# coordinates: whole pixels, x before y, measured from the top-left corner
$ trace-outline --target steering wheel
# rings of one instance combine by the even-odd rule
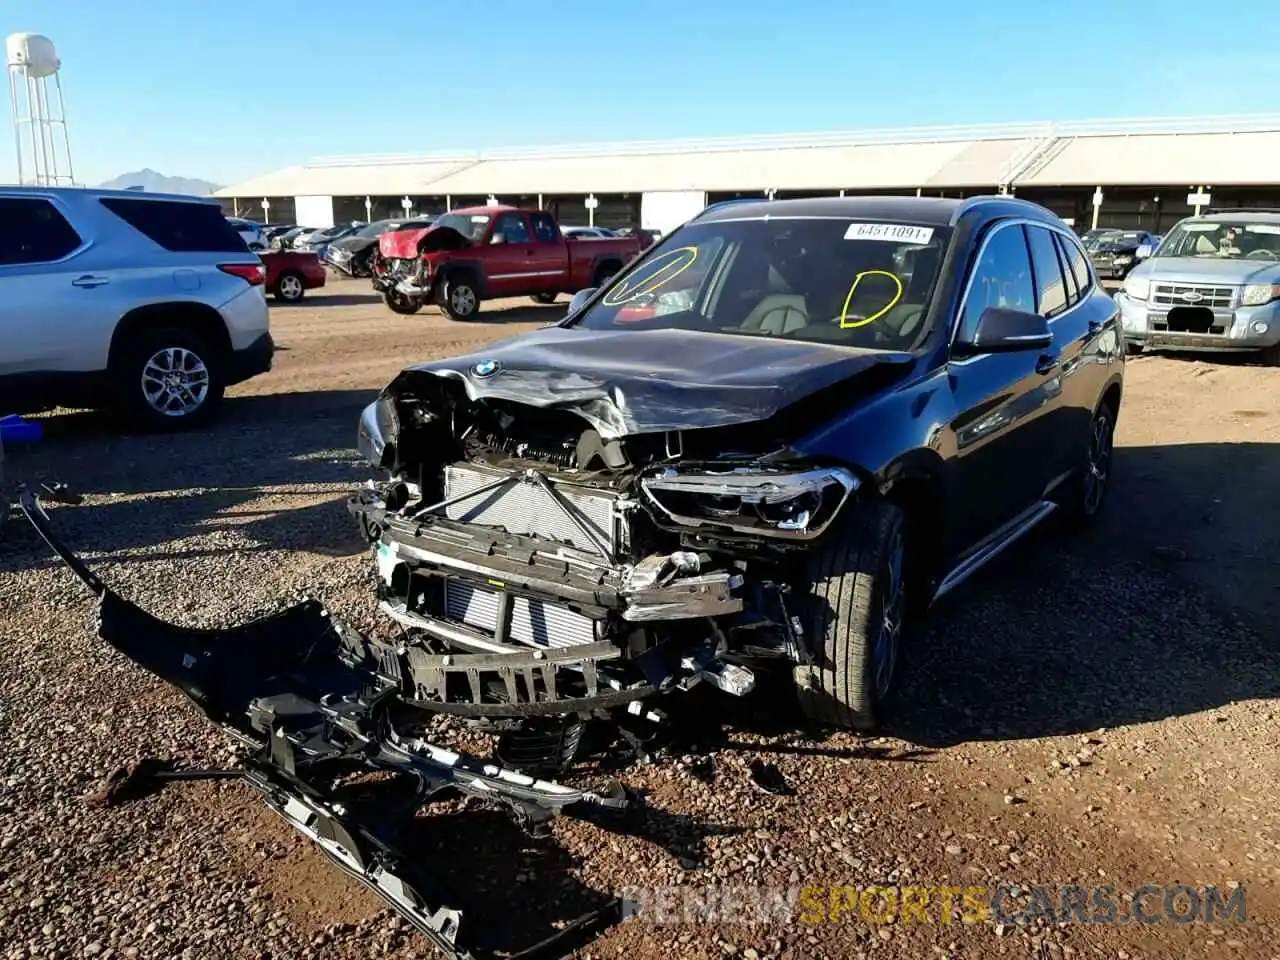
[[[1280,260],[1280,257],[1273,251],[1267,248],[1258,248],[1246,255],[1244,259],[1268,259],[1274,261]]]

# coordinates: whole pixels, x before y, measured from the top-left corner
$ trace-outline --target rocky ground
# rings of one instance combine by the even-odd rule
[[[699,726],[699,778],[682,755],[620,773],[651,800],[643,829],[624,836],[565,819],[545,845],[526,842],[501,815],[454,808],[423,822],[419,849],[459,886],[480,926],[527,944],[612,891],[677,884],[692,898],[811,887],[786,923],[706,922],[661,925],[641,917],[606,930],[580,948],[579,957],[1207,957],[1280,957],[1277,888],[1280,877],[1280,682],[1274,626],[1280,613],[1280,371],[1182,358],[1144,357],[1130,363],[1110,512],[1099,529],[1067,541],[1044,531],[982,575],[939,610],[905,693],[913,707],[880,739],[804,734],[749,704],[722,725]],[[431,947],[232,783],[177,785],[129,805],[100,810],[83,799],[111,770],[144,755],[216,765],[230,760],[230,744],[179,697],[93,638],[90,600],[23,527],[12,527],[0,551],[0,957],[293,958],[427,957]],[[357,629],[376,630],[371,568],[342,505],[347,490],[367,475],[351,449],[358,410],[406,362],[460,351],[557,317],[558,309],[491,303],[475,323],[451,324],[432,310],[407,318],[389,313],[360,282],[334,283],[298,307],[272,309],[281,352],[273,373],[234,390],[222,421],[209,431],[173,437],[123,436],[103,417],[75,412],[47,417],[44,445],[10,452],[10,474],[64,480],[87,497],[84,506],[55,510],[56,522],[116,589],[160,615],[188,625],[232,624],[312,593]],[[1245,888],[1247,922],[963,923],[959,896],[951,924],[933,894],[926,922],[868,923],[855,907],[832,923],[830,905],[846,906],[848,885],[1019,886],[1019,917],[1035,885],[1114,886],[1120,919],[1131,917],[1125,894],[1144,885]],[[756,759],[777,765],[796,793],[773,797],[754,789],[747,767]]]

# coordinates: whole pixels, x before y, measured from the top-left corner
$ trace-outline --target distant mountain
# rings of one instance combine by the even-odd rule
[[[218,189],[219,185],[200,179],[166,176],[150,169],[144,169],[140,171],[120,175],[100,185],[102,188],[115,189],[139,188],[146,192],[174,193],[201,196],[207,195]]]

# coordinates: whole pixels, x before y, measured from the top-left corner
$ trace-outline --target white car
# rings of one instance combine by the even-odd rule
[[[265,267],[224,216],[216,201],[186,196],[76,188],[0,187],[0,395],[0,412],[25,413],[60,406],[117,407],[143,426],[165,428],[202,424],[214,414],[227,387],[271,369],[274,351],[264,290]]]

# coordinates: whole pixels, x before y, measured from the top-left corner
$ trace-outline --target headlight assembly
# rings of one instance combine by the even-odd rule
[[[394,459],[394,446],[398,438],[400,426],[394,402],[390,397],[383,396],[367,406],[362,413],[358,424],[357,450],[372,466],[380,468],[390,468]]]
[[[1123,288],[1124,293],[1131,298],[1138,301],[1146,301],[1149,295],[1150,281],[1148,277],[1136,277],[1131,275],[1124,280]]]
[[[1242,306],[1260,306],[1280,298],[1280,284],[1248,284],[1243,288]]]
[[[810,539],[821,535],[859,484],[856,476],[841,468],[818,468],[795,472],[749,467],[723,471],[666,469],[641,481],[642,491],[664,518],[680,526],[720,528],[739,533],[786,539]]]

